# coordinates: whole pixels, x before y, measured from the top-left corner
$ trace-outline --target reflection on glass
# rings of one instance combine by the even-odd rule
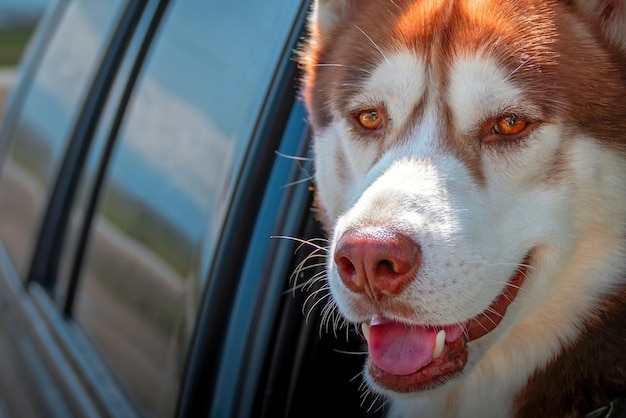
[[[68,143],[73,121],[79,111],[89,82],[104,51],[113,26],[116,22],[124,2],[120,0],[103,2],[95,0],[68,3],[59,29],[51,39],[33,83],[27,95],[11,148],[3,166],[0,183],[0,234],[21,275],[25,275],[32,245],[59,167]]]
[[[299,6],[296,0],[275,0],[260,2],[190,0],[175,2],[170,8],[136,87],[111,159],[91,233],[75,311],[77,320],[96,343],[105,358],[140,410],[148,416],[172,417],[205,274],[211,260],[238,174],[277,63]]]

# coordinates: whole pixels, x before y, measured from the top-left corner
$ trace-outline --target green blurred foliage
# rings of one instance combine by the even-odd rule
[[[0,29],[0,67],[12,67],[17,64],[32,34],[32,30],[30,29],[18,28],[20,29]]]

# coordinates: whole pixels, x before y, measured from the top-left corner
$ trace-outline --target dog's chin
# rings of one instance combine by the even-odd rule
[[[468,344],[492,332],[497,328],[507,309],[516,297],[530,267],[531,259],[530,252],[519,265],[501,294],[481,314],[461,324],[435,327],[424,327],[401,324],[380,316],[375,317],[369,325],[363,325],[365,335],[368,343],[369,353],[366,370],[370,384],[387,391],[402,393],[422,392],[437,389],[450,382],[462,378],[468,361]],[[394,338],[399,341],[395,343],[384,342],[385,338]],[[429,343],[420,342],[411,344],[418,339],[428,340]],[[422,358],[416,361],[411,357]],[[394,349],[394,345],[403,349]]]

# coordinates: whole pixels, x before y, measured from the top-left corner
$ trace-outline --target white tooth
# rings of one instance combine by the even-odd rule
[[[442,353],[443,351],[446,338],[446,334],[445,330],[440,330],[437,335],[436,338],[436,343],[434,348],[432,357],[435,359],[439,357]]]
[[[367,342],[368,341],[369,343],[370,329],[370,328],[368,324],[364,323],[362,323],[361,326],[363,334]]]

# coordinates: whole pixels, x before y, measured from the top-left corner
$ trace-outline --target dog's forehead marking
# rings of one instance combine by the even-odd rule
[[[504,71],[499,64],[488,57],[477,54],[460,57],[452,64],[446,94],[446,101],[451,111],[457,133],[467,133],[476,128],[476,124],[484,121],[489,118],[499,117],[502,113],[521,111],[520,106],[523,106],[524,114],[533,113],[533,106],[524,96],[524,91],[511,81],[510,73]]]
[[[388,113],[390,119],[395,127],[404,126],[411,118],[415,110],[423,100],[427,87],[428,78],[423,60],[410,52],[405,50],[384,53],[385,57],[377,67],[372,71],[371,75],[365,82],[362,90],[357,93],[351,101],[350,106],[356,109],[383,106]]]

